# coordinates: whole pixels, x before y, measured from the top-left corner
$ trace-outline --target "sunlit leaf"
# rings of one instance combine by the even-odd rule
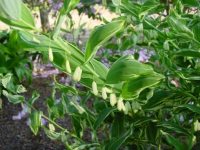
[[[122,81],[127,81],[135,78],[139,76],[139,75],[143,75],[152,74],[154,72],[152,67],[148,65],[144,64],[141,63],[133,58],[133,56],[124,56],[117,60],[111,67],[108,73],[106,78],[106,82],[109,84],[114,84],[118,83]]]
[[[116,20],[104,25],[100,26],[93,30],[87,42],[86,46],[85,61],[87,62],[95,55],[97,51],[100,47],[101,46],[112,37],[124,27],[125,20]]]
[[[165,76],[163,76],[159,74],[153,74],[155,75],[140,76],[125,83],[124,84],[122,88],[122,95],[124,99],[130,99],[138,97],[139,95],[144,89],[153,87],[157,85],[163,78]]]
[[[39,130],[40,125],[41,127],[41,117],[42,113],[39,111],[33,111],[30,115],[30,127],[32,131],[36,136],[38,132]]]
[[[4,90],[3,91],[3,95],[8,98],[8,101],[14,104],[17,104],[22,102],[26,99],[22,96],[20,95],[13,95]]]

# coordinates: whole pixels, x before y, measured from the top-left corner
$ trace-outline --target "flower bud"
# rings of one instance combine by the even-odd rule
[[[131,106],[129,102],[126,102],[125,105],[125,114],[128,114],[129,111],[131,111]]]
[[[49,55],[49,59],[52,63],[53,61],[53,53],[51,48],[48,49]]]
[[[117,103],[117,107],[119,111],[124,111],[125,113],[126,109],[125,106],[123,102],[123,99],[120,97]]]
[[[112,89],[110,89],[106,87],[105,86],[105,91],[108,93],[112,93]]]
[[[98,91],[96,82],[94,80],[92,83],[92,90],[94,95],[98,95]]]
[[[106,87],[103,87],[102,90],[102,95],[103,99],[107,99],[107,91]]]
[[[200,129],[200,124],[198,120],[197,119],[194,123],[194,131],[199,131]]]
[[[49,125],[49,130],[51,131],[55,131],[55,128],[53,124],[49,124],[48,127]]]
[[[71,69],[70,64],[68,60],[66,60],[66,65],[65,63],[66,71],[69,73],[71,73]]]
[[[113,106],[117,103],[117,99],[115,94],[113,93],[111,93],[110,96],[110,102],[111,106]]]
[[[138,111],[139,109],[140,111],[141,107],[139,103],[134,101],[132,103],[132,108],[134,113],[137,113]]]
[[[75,71],[72,78],[73,78],[73,80],[78,82],[79,81],[80,81],[82,73],[82,69],[78,66],[75,70]]]

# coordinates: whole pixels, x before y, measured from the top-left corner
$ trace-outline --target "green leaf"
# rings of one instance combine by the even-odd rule
[[[156,126],[163,127],[163,129],[167,129],[177,133],[188,135],[190,135],[192,134],[181,126],[177,124],[169,122],[162,122],[160,123]]]
[[[26,4],[21,3],[20,6],[21,4],[20,9],[20,15],[18,19],[14,19],[3,16],[0,15],[0,20],[9,25],[22,28],[31,29],[35,29],[35,25],[34,20],[30,11],[25,5]],[[10,0],[13,2],[17,2],[19,0],[14,1]]]
[[[98,61],[94,59],[93,60],[92,58],[91,63],[93,66],[94,71],[99,75],[101,76],[99,77],[103,79],[106,80],[106,76],[108,72],[108,68],[104,65]]]
[[[63,10],[60,11],[62,12],[63,11],[66,15],[67,14],[78,4],[80,0],[64,0],[64,4],[63,7],[64,5]]]
[[[40,125],[41,127],[41,118],[42,112],[38,111],[35,111],[31,113],[30,116],[30,127],[32,131],[34,134],[34,135],[38,135],[37,134],[39,130]]]
[[[148,12],[154,10],[154,13],[158,7],[159,5],[160,7],[160,4],[158,0],[146,0],[142,6],[140,12],[139,16],[142,16],[148,14],[146,13],[150,13]]]
[[[154,73],[153,68],[151,66],[141,63],[133,58],[133,56],[129,56],[131,55],[122,57],[115,62],[111,67],[107,75],[106,79],[106,83],[110,84],[114,84],[118,83],[122,81],[127,81],[137,77],[140,75],[145,75]]]
[[[157,85],[157,84],[165,77],[159,74],[151,74],[153,75],[141,76],[140,76],[136,78],[125,83],[124,84],[122,88],[122,96],[124,99],[128,99],[137,98],[139,95],[144,89],[153,87]]]
[[[15,20],[19,20],[21,17],[21,7],[22,1],[20,0],[1,0],[0,3],[0,16],[8,19]]]
[[[127,139],[131,136],[132,132],[132,127],[131,125],[130,129],[125,132],[121,137],[117,138],[115,138],[111,139],[111,140],[107,146],[106,149],[109,150],[118,150],[120,147],[126,140]]]
[[[178,140],[169,134],[161,130],[161,132],[165,137],[168,143],[173,146],[176,150],[185,150],[185,146]]]
[[[8,98],[8,101],[14,104],[17,104],[22,102],[26,99],[22,96],[20,95],[13,95],[4,90],[3,91],[3,95]]]
[[[166,103],[164,102],[169,102],[169,97],[174,95],[172,94],[174,93],[168,92],[170,91],[166,91],[162,90],[164,91],[156,91],[153,96],[153,97],[150,98],[146,104],[142,106],[142,109],[146,111],[156,111],[166,106]]]
[[[77,146],[73,146],[73,150],[86,150],[86,149],[90,150],[91,147],[91,150],[93,149],[97,149],[95,148],[100,147],[100,144],[98,143],[92,143],[90,144],[81,144]]]
[[[14,90],[13,82],[12,77],[13,75],[10,73],[9,73],[4,76],[3,77],[1,80],[1,82],[4,88],[8,89],[12,91]]]
[[[52,131],[48,130],[50,129],[44,128],[45,134],[52,140],[56,140],[60,139],[61,135],[62,134],[54,131]]]
[[[200,52],[196,50],[181,50],[174,53],[175,56],[184,56],[198,58],[200,57]]]
[[[186,104],[178,106],[179,109],[187,109],[195,113],[200,114],[200,107],[188,104]]]
[[[200,5],[199,1],[197,0],[181,0],[183,4],[191,7],[199,7]]]
[[[147,117],[137,116],[132,120],[134,121],[132,121],[134,126],[140,126],[148,123],[153,121],[156,122],[157,122],[157,120],[153,118]]]
[[[67,85],[63,85],[57,82],[55,82],[55,88],[59,89],[61,91],[66,93],[70,92],[74,94],[77,94],[78,93],[76,89],[72,87]]]
[[[116,6],[120,6],[121,4],[121,0],[112,0],[112,3]]]
[[[186,35],[184,36],[190,39],[193,37],[194,37],[194,35],[192,31],[188,28],[184,22],[174,17],[170,16],[167,21],[168,21],[168,23],[174,31],[176,33],[180,35],[180,34],[182,35]]]
[[[121,137],[121,134],[122,136],[125,130],[125,126],[124,128],[125,122],[125,120],[124,115],[120,114],[117,114],[115,117],[111,127],[111,137],[114,138],[114,137],[117,138]]]
[[[83,128],[82,121],[79,116],[72,115],[71,118],[73,125],[74,130],[76,134],[79,138],[82,138],[83,134]]]
[[[21,20],[25,25],[26,23],[28,27],[29,26],[35,27],[35,22],[30,10],[29,10],[27,6],[23,3],[21,7],[22,8],[21,13]]]
[[[28,101],[29,105],[33,105],[36,100],[40,97],[40,94],[38,92],[34,91],[33,92],[31,97]]]
[[[196,23],[198,24],[193,25],[192,30],[194,34],[196,39],[199,41],[200,41],[200,35],[199,37],[200,33],[200,23]]]
[[[17,85],[16,88],[16,92],[18,93],[22,93],[26,92],[26,91],[25,87],[21,85]]]
[[[103,110],[99,115],[96,120],[94,124],[94,129],[97,129],[100,125],[106,118],[107,117],[111,114],[109,113],[111,113],[117,109],[115,108],[107,108]]]
[[[112,37],[124,27],[125,20],[116,20],[107,24],[100,26],[93,30],[87,42],[86,47],[85,61],[88,62],[96,53],[100,46],[101,46]]]

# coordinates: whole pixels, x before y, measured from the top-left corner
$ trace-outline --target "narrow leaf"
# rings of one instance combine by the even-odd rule
[[[94,124],[94,129],[97,129],[100,125],[106,118],[107,116],[108,118],[109,114],[115,110],[117,109],[115,108],[107,108],[105,109],[101,112],[97,118],[97,119]]]
[[[40,125],[41,127],[41,112],[37,111],[35,111],[31,113],[30,116],[30,127],[32,131],[36,136],[39,130]]]
[[[112,37],[124,27],[125,20],[116,20],[104,25],[100,26],[95,29],[94,29],[89,38],[87,42],[86,47],[85,61],[88,62],[96,53],[100,46],[101,46],[108,40]]]
[[[111,139],[110,143],[108,144],[106,149],[111,150],[118,150],[122,144],[126,141],[127,138],[131,136],[132,132],[132,127],[130,127],[130,129],[124,133],[121,137],[117,138]]]
[[[168,143],[173,146],[176,150],[184,150],[185,148],[183,144],[178,140],[169,134],[163,131],[160,132],[165,136],[165,137]]]

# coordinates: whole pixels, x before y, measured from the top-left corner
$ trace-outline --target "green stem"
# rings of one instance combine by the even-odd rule
[[[64,128],[52,120],[48,118],[48,117],[43,114],[42,113],[42,117],[46,119],[48,121],[54,125],[58,128],[66,132],[67,133],[69,133],[69,131]]]
[[[60,13],[60,14],[57,21],[56,26],[53,32],[52,37],[54,39],[58,37],[56,36],[58,36],[61,29],[61,27],[64,21],[65,21],[65,17],[66,17],[64,13]]]
[[[83,142],[83,140],[78,137],[74,134],[69,132],[69,131],[58,124],[54,121],[50,119],[50,118],[43,114],[42,115],[43,119],[44,118],[58,128],[65,132],[69,134],[73,137],[80,141],[81,142]],[[25,101],[23,102],[27,104],[26,105],[33,109],[37,111],[37,109],[35,108],[27,102]]]

